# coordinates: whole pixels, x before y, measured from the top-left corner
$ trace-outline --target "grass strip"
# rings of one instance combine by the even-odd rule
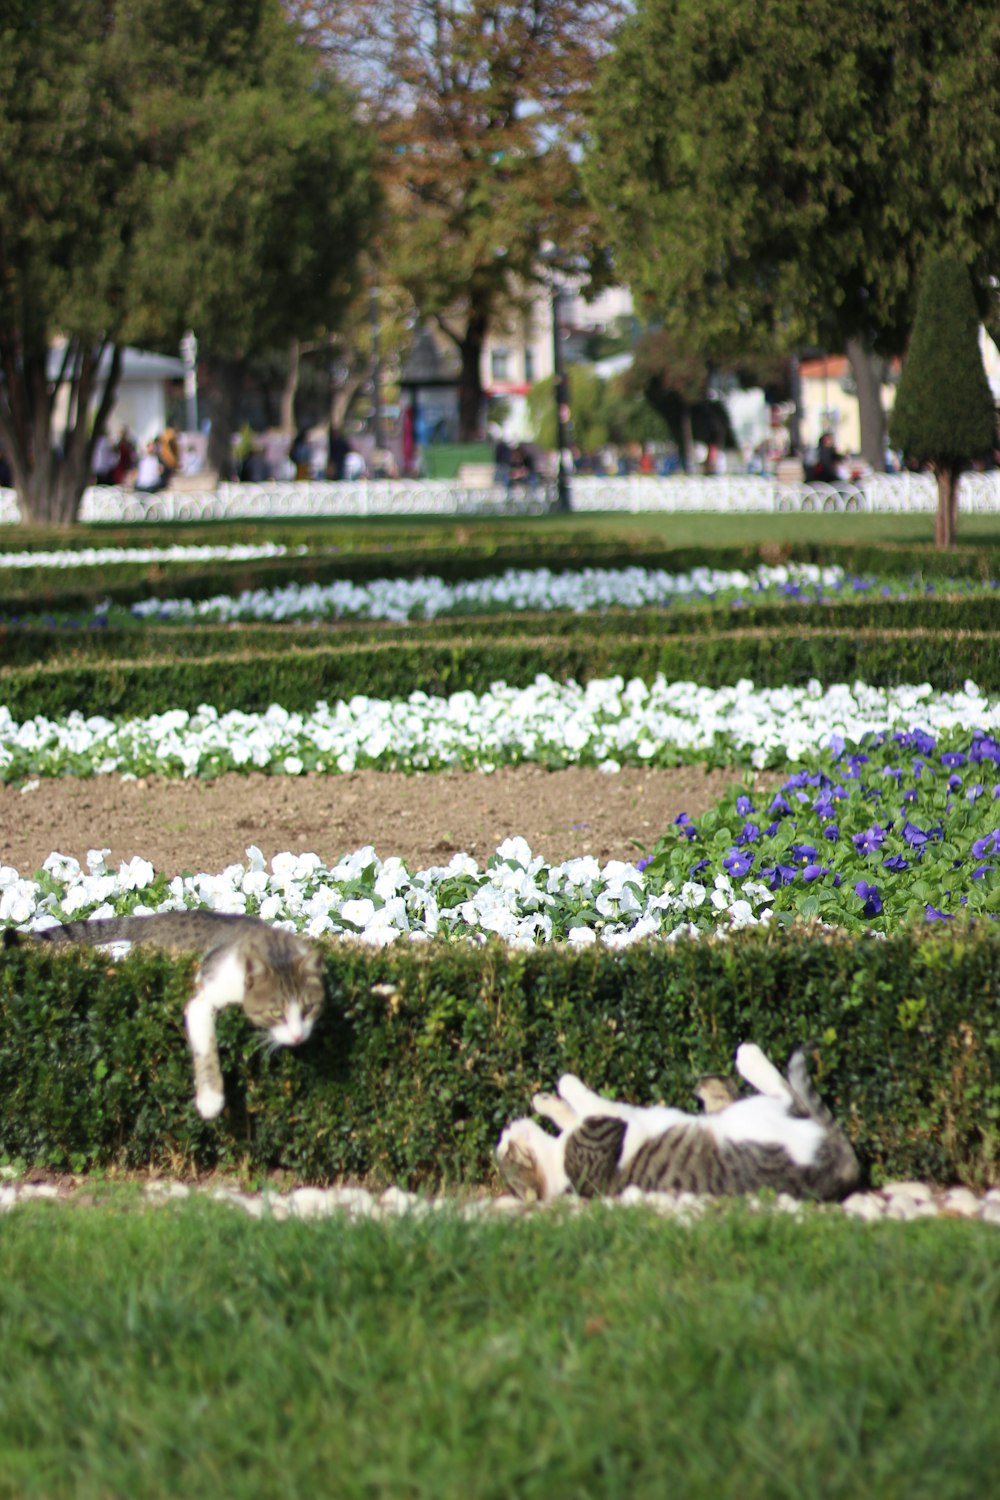
[[[468,1223],[451,1214],[382,1222],[252,1222],[228,1206],[189,1202],[151,1211],[128,1205],[75,1209],[40,1205],[5,1216],[1,1241],[0,1496],[9,1500],[89,1500],[225,1495],[227,1500],[401,1497],[550,1500],[552,1496],[764,1500],[798,1497],[980,1497],[993,1491],[998,1434],[995,1394],[1000,1380],[1000,1238],[993,1227],[954,1220],[870,1226],[812,1211],[800,1222],[728,1206],[689,1228],[621,1208]]]

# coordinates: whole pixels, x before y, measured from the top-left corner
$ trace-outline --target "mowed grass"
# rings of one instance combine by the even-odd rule
[[[42,1204],[3,1216],[0,1233],[0,1496],[29,1500],[170,1497],[426,1497],[431,1500],[708,1497],[712,1500],[828,1496],[949,1500],[995,1493],[1000,1442],[1000,1230],[953,1219],[873,1226],[811,1210],[802,1222],[727,1207],[689,1228],[621,1207],[469,1223],[452,1214],[383,1222],[252,1222],[230,1206],[191,1201],[148,1211],[131,1202],[76,1209]]]
[[[487,546],[529,538],[541,548],[573,545],[579,537],[606,542],[609,548],[650,544],[682,548],[782,546],[788,544],[933,546],[934,520],[933,513],[821,513],[577,512],[568,516],[518,517],[379,517],[343,519],[319,518],[165,523],[94,524],[62,530],[51,529],[32,532],[33,547],[98,546],[161,546],[273,541],[319,548],[334,546],[346,551],[378,549],[390,564],[393,551],[454,546]],[[959,547],[1000,545],[1000,515],[961,514],[957,539]],[[10,543],[22,546],[25,533],[10,527]]]

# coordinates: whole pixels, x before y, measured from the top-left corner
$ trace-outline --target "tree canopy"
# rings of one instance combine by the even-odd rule
[[[646,314],[694,332],[710,359],[720,347],[811,344],[848,350],[861,386],[860,355],[901,353],[913,315],[917,272],[934,246],[950,243],[970,266],[983,311],[1000,253],[1000,98],[995,77],[1000,45],[1000,14],[990,0],[881,0],[820,0],[799,11],[776,0],[638,0],[595,87],[584,176],[614,246],[616,265],[644,302]]]
[[[4,7],[0,39],[10,82],[0,105],[0,439],[8,453],[26,519],[72,521],[87,477],[92,446],[113,400],[121,347],[126,341],[170,345],[188,325],[196,327],[202,346],[235,361],[280,339],[314,333],[350,295],[358,253],[370,230],[374,202],[369,145],[350,97],[308,49],[275,0],[254,0],[235,8],[221,0],[123,0],[98,7],[83,0],[18,0]],[[61,337],[70,400],[68,424],[55,453],[50,438],[54,391],[47,367],[55,337]],[[95,424],[89,420],[90,401],[103,391]]]
[[[619,0],[470,0],[459,6],[430,0],[288,0],[316,40],[338,58],[345,51],[378,129],[389,213],[385,235],[385,270],[405,287],[421,317],[433,318],[456,345],[461,359],[460,422],[463,437],[476,437],[482,409],[480,359],[487,332],[521,303],[540,277],[539,250],[548,241],[558,246],[563,265],[601,264],[603,243],[595,233],[595,214],[581,191],[578,168],[583,106],[596,66],[622,8]]]

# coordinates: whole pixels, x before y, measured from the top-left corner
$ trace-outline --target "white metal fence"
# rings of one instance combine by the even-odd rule
[[[505,514],[544,509],[548,502],[496,486],[470,487],[439,480],[367,480],[358,482],[276,481],[261,483],[223,483],[209,491],[181,489],[146,495],[118,487],[90,487],[84,494],[80,517],[83,522],[271,518]],[[873,475],[852,484],[783,483],[766,476],[695,477],[691,476],[574,476],[571,482],[573,511],[741,513],[847,511],[934,513],[937,503],[936,484],[931,476],[905,473],[897,476]],[[959,511],[971,513],[1000,513],[1000,471],[964,474],[960,483]],[[14,490],[0,490],[0,523],[16,523],[20,518]]]

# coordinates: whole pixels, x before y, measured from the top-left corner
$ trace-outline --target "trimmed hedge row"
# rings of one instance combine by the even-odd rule
[[[761,686],[795,685],[814,678],[825,683],[862,679],[876,686],[928,681],[940,690],[958,690],[971,678],[984,692],[1000,692],[1000,656],[995,633],[966,631],[740,630],[723,634],[647,637],[592,632],[573,635],[439,640],[411,634],[365,644],[295,649],[237,651],[197,660],[167,659],[96,664],[77,662],[0,670],[0,699],[16,720],[41,715],[55,718],[82,707],[90,714],[141,716],[161,712],[164,704],[192,711],[203,703],[225,710],[262,711],[275,702],[290,710],[308,711],[320,699],[331,701],[356,694],[403,698],[416,689],[440,695],[462,690],[481,692],[498,680],[525,685],[541,672],[557,680],[584,681],[619,674],[651,681],[656,674],[717,686],[748,678]]]
[[[57,612],[89,611],[106,599],[126,605],[148,598],[183,596],[198,599],[298,583],[348,580],[360,583],[383,577],[439,576],[450,582],[493,575],[507,569],[549,567],[559,572],[640,566],[684,573],[694,568],[751,569],[762,563],[798,562],[840,566],[852,574],[884,574],[940,580],[1000,578],[1000,548],[959,548],[946,552],[923,546],[837,544],[773,544],[671,548],[638,533],[633,541],[588,530],[585,526],[529,527],[502,537],[471,522],[455,526],[452,545],[417,546],[414,539],[392,537],[380,544],[369,532],[364,549],[315,551],[303,556],[205,564],[122,564],[95,577],[95,569],[37,569],[4,580],[0,598],[0,620],[45,610]],[[178,540],[172,532],[159,532],[156,545]],[[266,540],[270,532],[261,526],[254,539]]]
[[[225,1011],[218,1024],[228,1107],[218,1122],[203,1122],[194,1111],[182,1009],[195,964],[147,950],[116,964],[91,951],[12,950],[0,966],[0,1154],[38,1166],[237,1170],[249,1176],[285,1168],[303,1181],[355,1180],[412,1187],[487,1180],[495,1141],[506,1122],[530,1109],[530,1096],[569,1069],[617,1097],[694,1106],[691,1087],[700,1072],[729,1072],[736,1044],[752,1038],[781,1063],[799,1041],[811,1039],[816,1082],[852,1138],[871,1180],[917,1177],[982,1186],[1000,1175],[1000,933],[993,930],[905,931],[879,942],[820,933],[739,933],[729,940],[642,945],[622,953],[399,945],[376,952],[352,942],[327,947],[328,1007],[308,1045],[268,1055],[240,1015]]]
[[[201,621],[100,627],[89,623],[78,629],[41,626],[0,627],[0,655],[6,666],[92,661],[124,662],[155,658],[205,658],[229,651],[237,639],[243,651],[267,652],[375,644],[388,639],[412,644],[419,639],[437,641],[532,637],[585,637],[591,641],[596,634],[641,637],[726,634],[753,629],[787,630],[912,630],[1000,632],[1000,596],[979,599],[934,597],[908,600],[868,600],[713,607],[674,605],[665,608],[589,610],[584,616],[565,611],[504,612],[411,621],[404,626],[388,621],[331,621],[323,624],[265,623],[215,624]]]

